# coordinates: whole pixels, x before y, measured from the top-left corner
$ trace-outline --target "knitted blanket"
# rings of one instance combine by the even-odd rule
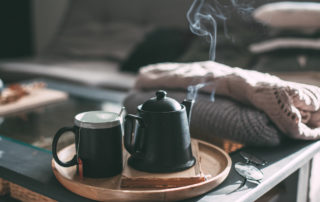
[[[231,100],[225,97],[216,96],[214,103],[209,99],[211,95],[199,94],[199,95],[194,105],[192,112],[190,127],[191,136],[200,139],[210,142],[215,142],[215,138],[220,138],[227,139],[247,145],[258,146],[273,146],[278,145],[284,136],[282,134],[274,125],[266,115],[262,112],[253,108]],[[137,105],[141,104],[155,95],[155,90],[146,91],[134,90],[125,98],[124,105],[126,108],[128,113],[135,114]],[[167,91],[169,97],[171,97],[181,102],[186,96],[186,92],[176,91]]]
[[[135,89],[145,90],[166,89],[181,89],[186,93],[188,86],[200,83],[212,83],[215,85],[207,85],[200,89],[202,92],[211,93],[214,89],[216,94],[228,97],[238,102],[258,109],[264,112],[278,128],[282,132],[292,138],[312,140],[320,138],[320,89],[315,86],[284,81],[274,76],[267,74],[238,68],[234,68],[211,61],[188,63],[169,63],[152,65],[142,68],[136,82]]]

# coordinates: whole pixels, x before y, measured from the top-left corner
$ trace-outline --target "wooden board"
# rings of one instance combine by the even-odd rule
[[[196,162],[194,166],[188,169],[179,172],[167,173],[151,173],[139,171],[131,167],[127,163],[128,159],[131,155],[125,151],[124,158],[124,168],[122,173],[121,182],[121,187],[124,188],[171,188],[184,186],[197,183],[203,182],[206,180],[206,176],[204,175],[200,164],[201,160],[199,151],[198,142],[194,141],[192,143],[192,149],[193,155],[196,159]]]
[[[191,139],[198,144],[201,161],[200,162],[202,170],[205,175],[209,176],[206,181],[190,185],[173,188],[158,189],[134,188],[121,188],[121,174],[110,178],[98,179],[87,178],[81,179],[76,175],[76,166],[68,167],[69,168],[61,167],[52,160],[52,167],[54,175],[63,186],[73,192],[84,197],[100,201],[157,201],[180,200],[197,196],[206,193],[223,182],[230,172],[231,166],[231,159],[228,154],[221,149],[211,144],[199,140]],[[71,159],[75,152],[75,145],[70,145],[59,152],[58,154],[61,160],[65,161]]]
[[[32,91],[32,93],[26,96],[25,96],[18,100],[14,102],[0,105],[0,116],[8,115],[9,114],[16,113],[21,111],[25,111],[36,108],[40,106],[46,105],[52,103],[60,101],[65,100],[68,98],[68,94],[64,92],[45,88],[43,89],[39,89]]]

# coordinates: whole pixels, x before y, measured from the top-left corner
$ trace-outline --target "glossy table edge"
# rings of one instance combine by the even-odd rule
[[[289,154],[280,159],[275,158],[279,155],[281,156],[281,153],[278,153],[269,148],[272,151],[263,151],[268,149],[266,148],[262,149],[258,149],[255,153],[255,155],[265,158],[267,155],[269,163],[264,167],[260,169],[264,174],[264,178],[261,183],[257,186],[252,188],[246,189],[230,194],[225,195],[221,194],[215,194],[218,190],[224,186],[224,184],[201,198],[204,201],[241,201],[245,202],[250,201],[254,201],[260,197],[282,181],[295,172],[311,161],[314,155],[320,151],[320,141],[294,141],[291,146],[283,147],[283,152]],[[240,156],[239,151],[238,151],[231,155],[233,164],[239,161],[243,161]],[[232,169],[228,177],[229,178],[239,178],[234,169],[232,165]],[[255,151],[250,148],[248,152],[252,153]],[[242,149],[247,152],[248,148],[247,148]],[[274,161],[271,159],[277,159]]]

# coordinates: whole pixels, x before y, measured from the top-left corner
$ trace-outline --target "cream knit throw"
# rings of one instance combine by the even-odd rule
[[[200,83],[208,83],[213,82],[215,87],[208,85],[199,90],[210,94],[215,88],[216,94],[229,97],[244,104],[251,105],[265,112],[280,130],[292,138],[312,140],[320,138],[320,106],[320,89],[314,86],[284,81],[275,76],[263,73],[231,67],[211,61],[187,63],[167,63],[152,65],[142,68],[135,84],[135,88],[144,90],[165,88],[166,89],[187,89],[188,86]]]

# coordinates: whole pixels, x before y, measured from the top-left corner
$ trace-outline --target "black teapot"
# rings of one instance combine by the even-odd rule
[[[156,97],[153,97],[137,107],[138,115],[132,115],[130,114],[125,117],[124,146],[131,155],[127,163],[132,167],[138,170],[149,172],[163,173],[179,171],[192,167],[196,161],[192,154],[191,143],[189,128],[189,122],[193,101],[191,100],[184,100],[182,104],[179,103],[175,100],[166,96],[167,92],[159,89],[156,93]]]

